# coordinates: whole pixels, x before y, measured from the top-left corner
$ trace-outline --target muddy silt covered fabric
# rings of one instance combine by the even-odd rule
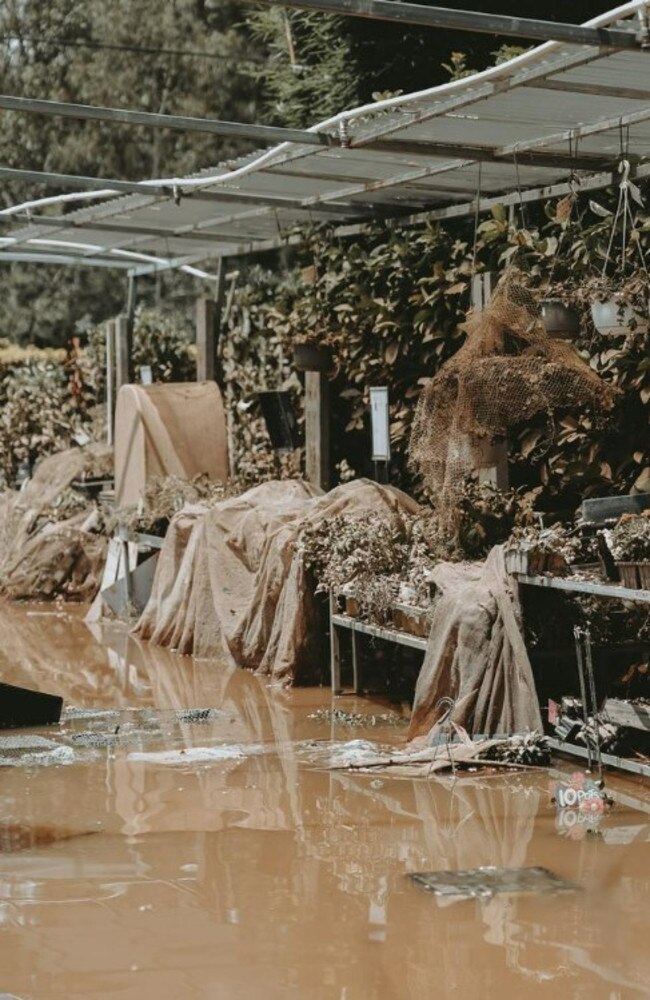
[[[432,579],[438,590],[424,663],[417,682],[409,739],[429,734],[448,711],[448,704],[443,699],[451,698],[455,704],[448,719],[460,724],[471,734],[504,734],[543,729],[532,670],[521,631],[517,586],[505,571],[502,546],[496,546],[484,563],[439,563],[432,572]]]
[[[418,511],[417,503],[397,489],[363,480],[340,486],[325,495],[317,495],[313,487],[303,481],[273,481],[254,488],[239,497],[226,500],[209,510],[188,507],[173,518],[158,563],[151,598],[135,630],[143,638],[201,657],[218,657],[226,663],[252,668],[286,685],[322,658],[323,634],[316,626],[317,616],[313,590],[300,559],[299,544],[303,528],[340,513]]]
[[[148,480],[174,475],[189,480],[198,475],[205,475],[211,480],[225,482],[229,475],[226,424],[224,409],[220,390],[213,382],[122,386],[118,395],[115,422],[115,480],[116,502],[117,507],[135,504],[142,498]]]
[[[53,455],[40,461],[33,477],[22,491],[8,491],[0,495],[0,593],[11,599],[49,599],[61,594],[73,600],[91,600],[99,586],[106,552],[107,540],[94,530],[97,526],[97,514],[91,504],[67,518],[60,517],[60,501],[74,481],[88,475],[108,474],[112,465],[110,451],[105,445],[94,444],[83,448],[74,448]]]

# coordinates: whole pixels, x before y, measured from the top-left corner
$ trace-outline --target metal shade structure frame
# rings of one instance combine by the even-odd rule
[[[353,232],[370,218],[412,221],[460,217],[489,209],[494,204],[537,200],[567,193],[572,177],[586,190],[610,185],[619,158],[634,152],[637,177],[649,176],[644,159],[650,155],[650,92],[647,0],[633,0],[581,26],[509,18],[511,33],[533,37],[563,38],[546,42],[508,62],[465,79],[345,111],[306,130],[275,128],[0,96],[0,109],[206,132],[280,144],[190,176],[127,181],[0,168],[0,180],[26,180],[67,191],[0,211],[0,220],[13,226],[0,231],[0,260],[88,266],[114,266],[136,275],[182,267],[199,277],[212,277],[195,266],[200,262],[277,248],[297,240],[296,227],[323,220],[342,222],[341,232]],[[508,31],[494,16],[383,0],[296,0],[288,5],[399,20],[404,8],[422,24],[443,21],[472,30]],[[91,205],[58,216],[42,212],[49,203],[91,201]]]

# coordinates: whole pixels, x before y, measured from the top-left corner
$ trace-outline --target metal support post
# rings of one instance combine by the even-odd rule
[[[332,618],[336,612],[336,598],[333,592],[330,590],[329,603],[330,648],[330,658],[331,690],[333,695],[339,694],[341,690],[341,665],[340,642],[337,627]]]
[[[107,443],[109,447],[113,445],[114,418],[115,406],[115,321],[110,319],[105,326],[105,351],[106,355],[105,368],[105,389],[106,411]]]
[[[219,381],[218,374],[217,352],[221,331],[225,297],[226,273],[226,262],[225,258],[219,258],[215,283],[215,296],[213,300],[207,297],[198,297],[196,305],[197,381]]]

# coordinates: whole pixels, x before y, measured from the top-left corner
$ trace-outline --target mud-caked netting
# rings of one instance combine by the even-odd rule
[[[481,454],[486,444],[506,435],[509,429],[538,414],[546,412],[551,420],[554,412],[588,405],[601,412],[613,406],[614,393],[578,355],[570,343],[550,338],[546,332],[536,300],[524,283],[522,273],[511,267],[504,273],[484,311],[470,313],[464,328],[468,334],[464,344],[425,387],[418,403],[410,441],[411,466],[419,473],[440,509],[453,510],[466,477],[482,465]]]

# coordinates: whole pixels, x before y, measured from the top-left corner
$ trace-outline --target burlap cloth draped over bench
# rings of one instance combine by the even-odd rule
[[[251,668],[287,685],[312,665],[326,640],[318,623],[313,591],[300,560],[298,546],[303,527],[344,512],[419,510],[416,502],[395,488],[361,480],[338,487],[325,495],[317,495],[313,487],[302,481],[273,481],[254,488],[240,496],[223,501],[209,511],[197,506],[183,509],[171,522],[160,557],[149,602],[136,627],[137,636],[194,656],[219,658],[224,663]]]
[[[417,682],[409,739],[430,734],[442,716],[463,726],[471,734],[509,734],[531,730],[542,731],[542,722],[531,668],[520,626],[520,611],[516,584],[505,571],[502,546],[496,546],[483,563],[439,563],[432,574],[438,593],[424,663]],[[450,697],[455,703],[450,715],[448,704],[440,702]]]

